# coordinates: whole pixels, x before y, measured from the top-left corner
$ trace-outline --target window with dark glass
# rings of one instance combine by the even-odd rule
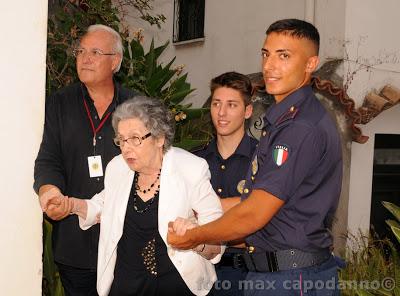
[[[395,205],[400,206],[400,200],[399,202],[400,192],[400,134],[375,134],[372,188],[371,213],[371,229],[374,235],[377,235],[380,239],[389,238],[397,248],[397,250],[400,250],[400,246],[397,242],[396,237],[386,223],[389,219],[393,219],[393,215],[382,205],[383,201],[394,203]]]
[[[204,37],[204,20],[205,4],[205,0],[174,0],[174,19],[173,38],[173,42],[177,42],[196,39]]]

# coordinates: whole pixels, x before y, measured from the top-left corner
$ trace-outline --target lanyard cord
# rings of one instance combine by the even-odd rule
[[[108,118],[111,114],[111,112],[108,112],[104,118],[101,121],[97,128],[95,128],[94,123],[90,114],[90,112],[87,103],[83,96],[83,100],[84,104],[87,114],[89,120],[92,128],[93,134],[93,147],[94,151],[93,154],[95,155],[96,140],[96,136],[97,132],[99,132]]]

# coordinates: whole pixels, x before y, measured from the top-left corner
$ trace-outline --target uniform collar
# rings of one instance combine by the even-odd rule
[[[297,107],[308,97],[313,93],[312,89],[310,85],[306,85],[292,93],[281,101],[282,102],[272,104],[270,108],[266,112],[264,118],[264,122],[268,122],[271,125],[275,125],[279,118],[287,112],[292,106]]]
[[[245,133],[245,134],[236,150],[234,154],[237,154],[242,155],[248,157],[252,155],[252,147],[251,140],[250,136]]]
[[[231,156],[236,155],[242,155],[248,157],[252,152],[251,138],[245,133],[241,141],[235,151]],[[210,142],[207,147],[205,151],[206,151],[206,155],[213,154],[220,156],[220,154],[218,151],[216,140],[215,136]]]
[[[214,137],[207,145],[205,148],[205,155],[214,154],[218,154],[218,152],[216,142],[216,138]]]

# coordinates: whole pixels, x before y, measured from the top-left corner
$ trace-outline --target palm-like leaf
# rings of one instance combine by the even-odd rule
[[[390,202],[383,201],[382,203],[384,207],[388,210],[394,215],[398,222],[399,220],[400,222],[400,207]]]

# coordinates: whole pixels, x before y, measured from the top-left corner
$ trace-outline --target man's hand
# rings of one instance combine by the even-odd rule
[[[192,230],[188,229],[186,229],[184,235],[179,235],[174,229],[174,224],[177,221],[173,222],[169,222],[168,224],[167,243],[171,245],[173,247],[178,249],[182,249],[186,250],[195,248],[199,244],[194,241],[191,235]],[[178,230],[177,224],[176,226],[175,224],[176,230]]]
[[[59,197],[51,199],[45,212],[47,216],[53,220],[60,220],[71,214],[74,204],[72,199],[62,196],[64,197]]]
[[[60,220],[64,218],[69,215],[73,207],[73,201],[63,195],[58,187],[50,184],[47,184],[40,187],[39,192],[39,200],[42,211],[45,212],[47,216],[53,220]]]
[[[41,208],[43,212],[46,212],[49,205],[50,204],[57,205],[61,203],[61,198],[65,197],[63,195],[57,187],[50,185],[45,185],[40,188],[39,193],[39,200]]]
[[[59,220],[63,219],[70,214],[74,206],[74,202],[70,199],[62,194],[60,190],[56,186],[49,184],[40,187],[39,192],[39,198],[40,206],[43,212],[45,212],[48,217],[53,220]]]

